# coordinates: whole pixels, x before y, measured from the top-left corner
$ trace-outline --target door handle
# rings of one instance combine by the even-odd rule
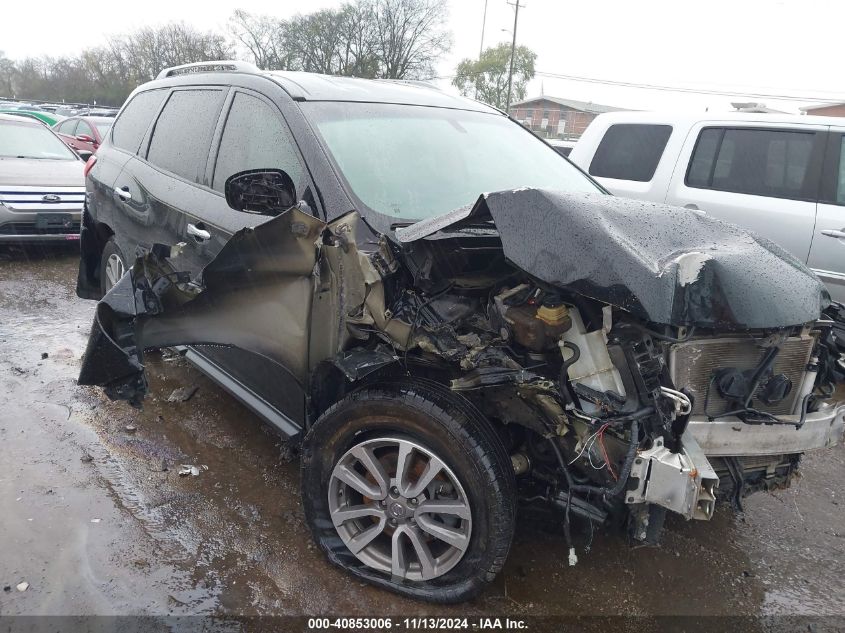
[[[210,239],[211,236],[209,232],[196,226],[190,222],[187,226],[187,234],[193,237],[198,241],[204,241]]]
[[[129,191],[127,186],[125,186],[120,188],[116,187],[114,188],[114,192],[124,201],[129,201],[133,198]]]
[[[690,210],[699,210],[699,208],[696,204],[692,203],[684,205],[684,208]]]
[[[842,239],[845,239],[845,232],[838,230],[822,230],[821,233],[826,236]]]

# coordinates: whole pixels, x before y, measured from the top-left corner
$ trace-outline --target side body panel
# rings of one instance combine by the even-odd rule
[[[702,130],[709,128],[750,129],[816,132],[816,139],[807,176],[814,184],[808,187],[815,188],[819,180],[825,129],[819,126],[808,126],[796,127],[788,124],[766,123],[743,123],[740,127],[734,122],[713,120],[698,122],[691,128],[681,151],[665,197],[666,204],[700,210],[718,219],[736,224],[752,230],[783,247],[800,260],[806,262],[810,249],[815,221],[816,199],[792,199],[771,197],[689,186],[686,181],[694,151]]]

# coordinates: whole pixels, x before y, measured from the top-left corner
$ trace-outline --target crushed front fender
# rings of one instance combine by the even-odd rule
[[[294,207],[255,229],[244,229],[235,234],[205,268],[197,282],[173,269],[168,260],[171,248],[158,245],[138,260],[128,272],[97,305],[94,322],[78,380],[79,385],[100,385],[109,397],[139,405],[147,390],[144,368],[144,350],[179,345],[214,345],[235,346],[263,356],[281,365],[303,384],[307,380],[309,332],[315,270],[326,224]]]

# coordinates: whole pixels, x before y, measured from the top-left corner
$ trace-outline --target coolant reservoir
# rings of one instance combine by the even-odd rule
[[[610,328],[610,308],[606,308],[603,328],[588,333],[579,311],[575,308],[570,308],[569,313],[573,325],[562,335],[563,341],[575,344],[580,350],[580,359],[568,368],[568,376],[571,382],[579,383],[599,392],[613,391],[623,397],[627,396],[619,372],[613,364],[607,350],[607,332]],[[584,402],[585,410],[598,409],[593,403]],[[572,351],[566,350],[562,352],[565,359],[571,357]]]

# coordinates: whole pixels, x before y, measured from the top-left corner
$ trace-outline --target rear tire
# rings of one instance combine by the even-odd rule
[[[117,282],[127,269],[126,259],[112,236],[105,245],[101,256],[99,274],[100,290],[104,296]]]
[[[413,384],[400,383],[364,388],[352,393],[326,411],[308,432],[302,447],[302,492],[305,515],[315,539],[332,563],[373,584],[410,597],[440,603],[454,603],[473,598],[501,571],[511,545],[516,515],[516,486],[508,454],[489,422],[466,399],[434,383],[418,381]],[[398,463],[408,463],[407,478],[397,473]]]

